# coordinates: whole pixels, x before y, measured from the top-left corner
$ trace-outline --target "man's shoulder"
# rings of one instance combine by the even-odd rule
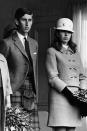
[[[33,38],[28,36],[28,40],[33,43],[38,44],[37,40],[36,40]]]
[[[15,31],[16,32],[12,32],[11,34],[4,38],[4,41],[13,41],[18,38],[17,32]]]
[[[6,38],[3,38],[3,41],[8,42],[8,41],[12,41],[12,36],[10,36]]]

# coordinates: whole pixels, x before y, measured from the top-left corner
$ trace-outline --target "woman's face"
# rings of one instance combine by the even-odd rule
[[[72,33],[68,31],[60,30],[58,34],[59,37],[61,42],[64,44],[68,44],[69,41],[71,37]]]

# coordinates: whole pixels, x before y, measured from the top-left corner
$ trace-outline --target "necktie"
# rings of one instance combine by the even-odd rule
[[[26,38],[24,38],[25,40],[25,50],[28,56],[29,60],[29,75],[31,79],[33,87],[34,92],[36,95],[35,85],[34,74],[33,67],[33,63],[32,58],[30,52],[29,43]]]
[[[33,63],[30,52],[29,43],[26,38],[24,38],[25,40],[25,50],[28,56],[30,62],[33,67]]]

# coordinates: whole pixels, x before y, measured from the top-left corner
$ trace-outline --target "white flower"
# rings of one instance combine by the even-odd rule
[[[18,108],[17,108],[15,111],[16,114],[21,112],[20,111]]]
[[[16,131],[15,127],[11,126],[10,130],[11,128],[11,131]]]

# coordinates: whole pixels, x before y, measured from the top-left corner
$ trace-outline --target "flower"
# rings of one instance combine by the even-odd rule
[[[6,128],[7,126],[10,130],[12,128],[17,129],[15,128],[22,129],[23,127],[28,128],[26,127],[30,128],[30,131],[31,131],[32,127],[31,129],[31,120],[32,122],[31,117],[31,113],[30,113],[26,111],[25,112],[23,108],[18,106],[14,106],[14,107],[7,108],[6,113]]]

